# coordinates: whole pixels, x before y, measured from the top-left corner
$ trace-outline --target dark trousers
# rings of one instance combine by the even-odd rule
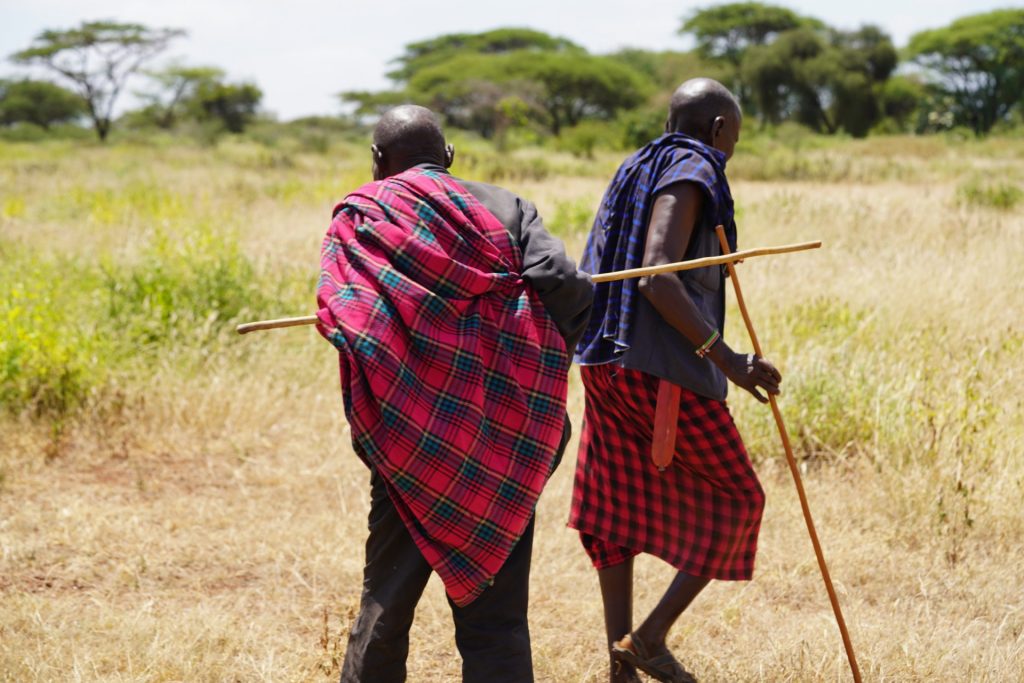
[[[388,495],[381,477],[373,471],[364,581],[359,614],[351,630],[341,675],[341,683],[388,683],[405,681],[410,629],[415,609],[432,571],[412,539]],[[460,608],[449,600],[455,627],[455,640],[463,662],[463,683],[517,683],[533,681],[532,659],[527,618],[528,588],[534,524],[532,519],[524,534],[490,586],[469,605]]]

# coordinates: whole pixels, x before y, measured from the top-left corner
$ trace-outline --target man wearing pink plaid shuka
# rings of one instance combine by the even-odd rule
[[[318,294],[318,330],[338,349],[344,402],[355,451],[371,470],[371,506],[360,612],[352,626],[341,675],[342,682],[404,682],[413,613],[432,571],[438,574],[449,598],[465,681],[493,683],[533,681],[527,609],[534,512],[539,495],[559,461],[570,433],[565,407],[570,353],[588,320],[593,293],[589,277],[577,271],[561,243],[546,231],[532,203],[494,186],[454,179],[447,171],[454,157],[435,116],[427,109],[406,104],[386,112],[374,130],[373,180],[339,203],[323,246]]]

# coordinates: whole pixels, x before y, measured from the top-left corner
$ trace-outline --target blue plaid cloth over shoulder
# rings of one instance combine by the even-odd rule
[[[731,250],[736,250],[736,230],[732,197],[725,174],[725,155],[720,151],[686,135],[671,132],[653,140],[623,162],[606,191],[588,239],[580,265],[581,270],[594,274],[640,267],[643,261],[648,219],[657,193],[678,182],[693,182],[701,188],[705,197],[704,216],[725,227]],[[638,279],[597,284],[591,321],[576,350],[575,361],[582,365],[597,365],[616,361],[629,347],[634,307],[638,291]]]

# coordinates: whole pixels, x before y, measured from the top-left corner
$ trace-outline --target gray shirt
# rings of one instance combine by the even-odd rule
[[[630,346],[621,357],[621,365],[669,380],[700,395],[717,400],[725,400],[729,383],[721,370],[706,358],[698,358],[695,353],[695,346],[663,318],[645,297],[637,296],[631,333]],[[723,267],[713,266],[677,273],[689,295],[707,323],[719,331],[725,330],[725,293]],[[685,255],[686,260],[721,255],[721,247],[714,229],[714,222],[703,218],[695,229]]]

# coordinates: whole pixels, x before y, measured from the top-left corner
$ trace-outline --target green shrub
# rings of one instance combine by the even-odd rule
[[[619,135],[621,148],[627,150],[637,149],[660,136],[664,133],[666,114],[663,108],[646,108],[624,112],[619,116],[618,121],[620,129]]]
[[[950,457],[979,466],[995,452],[996,421],[1003,419],[998,398],[1004,390],[997,379],[1024,347],[1024,334],[999,334],[999,345],[991,339],[957,336],[941,323],[915,325],[912,330],[902,329],[898,323],[834,298],[819,298],[773,312],[758,324],[769,358],[783,362],[783,394],[781,404],[796,456],[808,460],[864,455],[883,465],[901,466],[910,462],[931,463]],[[758,459],[781,455],[778,433],[770,412],[744,396],[734,405],[751,453]],[[741,339],[742,323],[731,321],[733,339]],[[963,352],[951,355],[950,348],[960,348]]]
[[[139,362],[172,356],[186,367],[235,342],[234,327],[238,322],[302,308],[313,288],[312,278],[278,270],[275,279],[263,277],[251,260],[242,253],[234,234],[210,223],[201,223],[183,235],[158,232],[136,261],[126,263],[100,256],[101,267],[70,258],[45,259],[35,254],[19,252],[0,243],[0,287],[6,294],[0,301],[0,408],[14,414],[26,412],[59,420],[84,405],[91,396],[100,394],[111,379],[139,372]]]
[[[976,179],[959,186],[957,193],[957,200],[964,205],[986,207],[1007,210],[1013,209],[1024,197],[1024,192],[1019,184],[1008,182],[983,182]]]
[[[585,121],[562,131],[560,136],[554,141],[556,149],[567,152],[578,158],[593,159],[595,148],[610,148],[619,146],[621,135],[614,124],[596,121]]]
[[[77,185],[68,190],[59,206],[47,208],[49,216],[84,219],[96,225],[119,227],[139,222],[164,222],[179,219],[187,214],[188,203],[183,197],[152,181],[140,181],[136,180],[113,187],[86,187]]]
[[[775,312],[759,326],[770,333],[763,337],[770,359],[791,359],[792,374],[784,372],[784,393],[787,412],[791,418],[791,441],[798,457],[841,456],[875,439],[875,409],[883,391],[884,379],[871,373],[860,350],[870,346],[861,342],[877,332],[866,312],[834,299],[817,298]],[[750,421],[751,452],[761,457],[776,450],[779,442],[775,425],[769,412],[756,410]],[[742,339],[738,347],[748,346],[744,329],[735,339]],[[776,330],[784,331],[776,338],[771,332]],[[734,315],[732,324],[741,330]]]
[[[502,154],[492,150],[472,149],[468,151],[457,151],[456,161],[452,171],[461,177],[486,182],[517,181],[538,181],[547,179],[552,173],[552,166],[543,156],[537,155],[525,156],[513,154]]]
[[[94,140],[95,134],[89,129],[73,124],[62,124],[51,126],[48,130],[31,123],[20,123],[9,127],[0,127],[0,140],[24,143],[36,143],[44,141],[61,139],[84,140]]]
[[[208,225],[200,225],[190,233],[179,235],[158,232],[138,263],[126,268],[108,262],[103,269],[108,304],[107,315],[114,329],[132,341],[132,352],[141,347],[201,342],[217,335],[226,324],[267,309],[267,300],[251,261],[243,255],[234,237],[214,230]]]
[[[19,196],[7,196],[0,205],[0,218],[5,219],[14,219],[21,218],[25,213],[26,208],[24,199]]]
[[[589,231],[593,223],[595,214],[595,208],[589,200],[584,199],[556,201],[554,215],[545,224],[552,233],[562,237],[573,235],[583,234]]]
[[[0,300],[0,403],[5,411],[16,413],[27,411],[40,415],[61,416],[71,412],[83,403],[90,393],[105,381],[108,346],[91,325],[89,294],[96,284],[92,275],[69,262],[40,260],[0,248],[0,286],[6,293]]]

